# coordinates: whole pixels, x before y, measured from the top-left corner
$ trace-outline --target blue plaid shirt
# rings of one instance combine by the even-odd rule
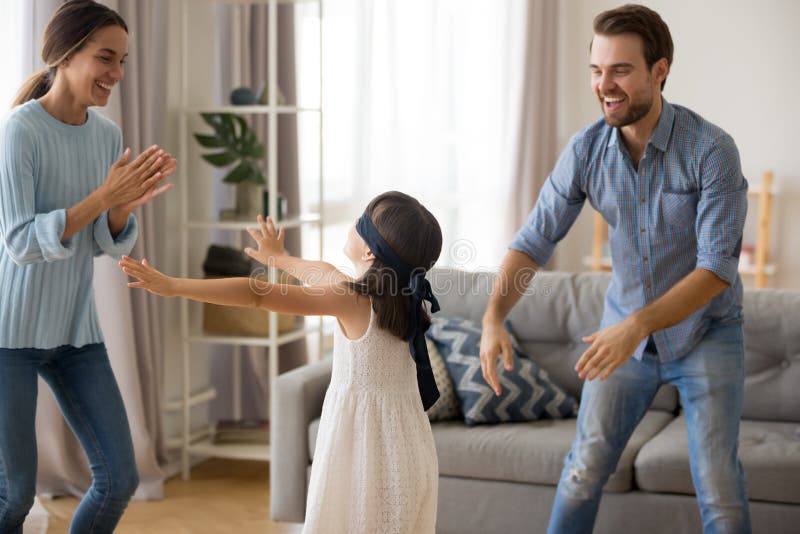
[[[613,271],[612,280],[607,292],[601,328],[614,324],[658,298],[696,268],[708,269],[730,285],[725,290],[678,324],[651,334],[662,362],[684,357],[701,339],[712,322],[741,322],[742,284],[738,272],[738,261],[747,206],[747,182],[741,171],[738,151],[732,138],[722,130],[691,111],[663,100],[662,114],[637,170],[618,131],[600,120],[572,137],[544,185],[534,209],[509,246],[528,255],[542,267],[548,262],[556,245],[566,234],[587,200],[603,217],[608,224]],[[633,355],[640,360],[647,340],[643,340]]]

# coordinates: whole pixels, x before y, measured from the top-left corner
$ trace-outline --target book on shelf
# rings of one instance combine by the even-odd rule
[[[216,444],[236,443],[269,444],[269,421],[260,419],[239,419],[237,420],[221,420],[216,423],[213,441]]]

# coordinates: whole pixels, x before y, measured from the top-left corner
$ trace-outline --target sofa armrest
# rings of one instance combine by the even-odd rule
[[[307,490],[307,470],[310,463],[308,440],[308,429],[311,422],[320,417],[324,398],[331,377],[332,361],[329,359],[305,366],[279,375],[275,381],[275,403],[271,410],[271,452],[270,475],[271,514],[273,520],[299,522],[304,521]]]

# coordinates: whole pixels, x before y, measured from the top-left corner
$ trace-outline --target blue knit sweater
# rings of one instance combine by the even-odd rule
[[[129,253],[137,237],[137,225],[134,216],[130,216],[123,230],[115,239],[110,232],[106,212],[66,241],[61,241],[66,221],[66,210],[87,196],[104,182],[110,167],[121,155],[121,132],[113,122],[89,109],[87,122],[79,126],[67,125],[50,116],[35,99],[11,110],[0,122],[0,348],[53,348],[63,345],[81,346],[103,341],[93,296],[93,257],[104,253],[117,258]]]

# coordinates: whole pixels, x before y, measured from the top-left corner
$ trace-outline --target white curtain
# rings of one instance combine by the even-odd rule
[[[341,251],[347,228],[374,195],[387,190],[400,190],[415,196],[435,214],[442,225],[445,241],[439,264],[469,268],[493,268],[498,263],[511,236],[505,225],[516,169],[517,139],[522,100],[527,2],[523,0],[338,0],[325,3],[323,46],[324,163],[326,214],[325,255],[343,267],[349,264]]]
[[[509,199],[511,209],[507,211],[506,222],[509,232],[513,233],[525,222],[549,173],[557,160],[558,150],[556,100],[557,96],[557,32],[558,6],[556,0],[529,0],[526,18],[522,90],[517,130],[516,151],[513,161],[512,194]]]

